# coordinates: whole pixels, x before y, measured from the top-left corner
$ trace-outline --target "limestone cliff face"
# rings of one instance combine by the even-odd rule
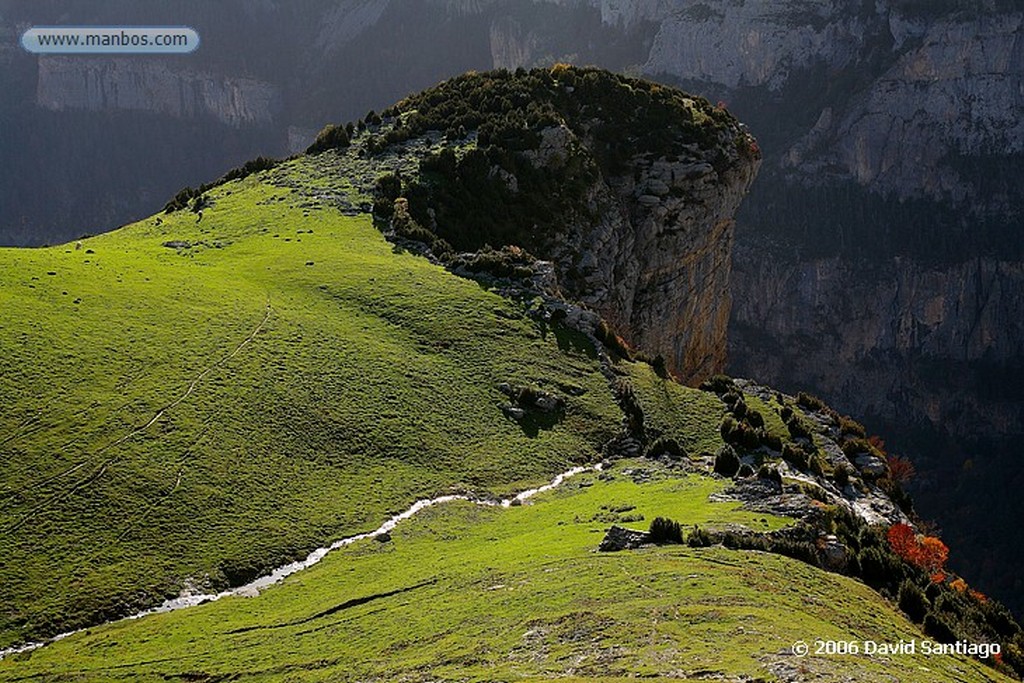
[[[1019,155],[1024,149],[1024,15],[1020,12],[944,13],[938,10],[908,14],[893,3],[880,2],[858,7],[839,1],[709,0],[700,4],[676,3],[673,11],[661,19],[643,72],[707,83],[731,99],[730,92],[759,87],[769,100],[775,92],[781,97],[812,70],[850,78],[848,88],[837,88],[833,97],[807,103],[818,108],[810,125],[779,156],[782,167],[798,182],[815,183],[850,180],[872,191],[901,198],[924,197],[972,206],[978,202],[977,179],[956,164],[963,157]],[[995,212],[1006,208],[1010,198],[985,197]],[[753,114],[747,116],[755,130],[765,125]]]
[[[685,380],[693,383],[725,369],[726,340],[730,311],[730,278],[735,212],[755,177],[761,160],[733,152],[730,158],[711,163],[714,153],[692,146],[677,158],[633,158],[628,174],[606,176],[590,190],[589,201],[597,220],[580,220],[558,235],[551,255],[557,264],[560,281],[569,295],[600,312],[633,346],[665,357],[670,369]],[[566,129],[552,129],[545,134],[549,156],[575,143]]]
[[[790,0],[786,2],[712,0],[679,9],[661,23],[644,70],[652,74],[671,74],[734,88],[741,86],[766,86],[773,91],[781,88],[792,74],[817,62],[840,66],[853,59],[863,39],[869,19],[849,11],[848,2],[830,1]]]
[[[1024,355],[1024,265],[982,257],[946,266],[925,266],[899,257],[871,265],[835,258],[788,262],[754,259],[741,251],[734,270],[734,329],[730,342],[737,352],[732,358],[736,371],[793,386],[812,386],[834,398],[845,410],[908,424],[926,424],[935,430],[960,437],[985,432],[1004,434],[1024,432],[1024,421],[1019,402],[1000,385],[1003,368],[1013,368]]]
[[[526,28],[515,18],[511,16],[504,16],[492,21],[489,38],[493,68],[515,69],[522,66],[531,64],[536,58],[535,53],[539,45],[539,39],[536,33]]]
[[[104,57],[100,58],[47,56],[39,58],[36,102],[39,107],[55,111],[72,110],[103,111],[129,110],[153,112],[180,118],[211,116],[228,125],[265,124],[273,122],[280,107],[280,95],[277,86],[251,78],[227,76],[192,70],[176,62]]]
[[[389,0],[345,0],[339,2],[325,15],[320,23],[320,29],[316,41],[317,48],[327,51],[334,50],[357,37],[379,21],[389,5]]]
[[[890,16],[890,30],[899,58],[844,110],[824,109],[816,126],[786,154],[785,165],[807,177],[847,177],[883,193],[900,197],[927,196],[961,205],[976,199],[973,186],[975,178],[965,178],[949,157],[1022,153],[1024,143],[1024,13],[1011,13],[970,19],[950,17],[930,22],[910,22],[896,15]],[[990,211],[1008,203],[997,199]]]

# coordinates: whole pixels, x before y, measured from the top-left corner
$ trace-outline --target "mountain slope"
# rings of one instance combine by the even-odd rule
[[[567,488],[521,508],[484,508],[463,502],[434,508],[397,529],[386,543],[369,539],[336,554],[255,599],[231,598],[198,608],[107,626],[49,646],[22,661],[0,662],[0,676],[6,680],[171,680],[431,680],[498,681],[547,679],[601,681],[624,680],[640,675],[649,680],[766,680],[889,680],[914,681],[1005,680],[979,663],[955,657],[899,657],[899,665],[866,656],[796,657],[789,650],[796,641],[818,638],[891,642],[919,637],[916,629],[861,583],[777,555],[712,548],[665,547],[618,553],[593,553],[612,508],[632,507],[632,516],[667,514],[684,523],[743,523],[759,529],[778,528],[785,520],[728,510],[736,505],[704,502],[722,483],[694,475],[684,478],[651,464],[625,464],[613,474],[574,480]],[[637,474],[647,474],[649,483],[634,483]]]
[[[571,301],[559,287],[560,265],[535,260],[516,244],[455,255],[441,235],[468,224],[483,245],[498,221],[466,220],[472,209],[571,219],[537,224],[536,248],[548,250],[559,235],[585,236],[605,219],[575,192],[613,177],[576,115],[589,107],[543,112],[528,125],[514,125],[522,108],[495,106],[484,120],[458,122],[409,103],[438,97],[442,87],[346,129],[327,128],[310,153],[278,164],[261,158],[212,185],[180,192],[162,214],[103,236],[40,251],[5,250],[2,283],[3,419],[0,598],[4,647],[86,626],[91,630],[3,660],[0,677],[17,678],[287,677],[394,676],[486,679],[495,665],[504,677],[657,675],[701,677],[703,664],[728,649],[721,672],[726,678],[828,676],[884,680],[898,662],[819,657],[795,664],[786,644],[833,635],[856,639],[924,637],[857,578],[899,603],[934,638],[1006,643],[1006,672],[1019,665],[1023,634],[1002,607],[938,575],[942,567],[899,556],[884,536],[887,526],[905,524],[913,512],[878,449],[863,438],[863,428],[814,400],[719,376],[696,390],[673,379],[665,360],[632,350],[599,315]],[[628,131],[630,102],[668,101],[671,126],[637,133],[619,174],[645,183],[627,188],[623,205],[642,217],[678,194],[704,206],[704,221],[665,215],[642,224],[729,250],[728,218],[730,171],[753,168],[755,144],[722,108],[632,79],[556,65],[551,71],[473,75],[459,81],[468,96],[530,84],[572,95],[570,78],[606,83],[576,96],[626,100],[606,127]],[[375,527],[419,498],[462,493],[466,500],[445,499],[373,540],[366,538],[248,602],[229,597],[261,592],[249,585],[210,606],[99,626],[170,598],[237,587],[319,546]],[[599,532],[612,523],[648,524],[661,515],[688,526],[690,550],[653,548],[596,556]],[[608,467],[527,510],[495,505],[495,494],[522,489],[570,466],[600,461]],[[710,171],[680,178],[653,196],[643,169],[673,165],[679,155],[708,154]],[[306,638],[306,625],[349,612],[372,617],[343,638]],[[950,655],[920,680],[999,676],[975,661]],[[530,587],[490,615],[491,590],[505,573]],[[474,168],[486,192],[468,197],[451,180]],[[383,627],[376,617],[397,597],[409,607]],[[516,646],[508,629],[532,624],[540,635]],[[646,569],[655,576],[651,603],[633,577]],[[686,269],[702,261],[703,249],[667,259]],[[635,223],[623,219],[608,238],[634,236]],[[490,201],[497,182],[513,197],[509,205]],[[692,566],[709,581],[691,592]],[[604,636],[603,652],[578,642]]]
[[[594,457],[615,426],[618,413],[594,360],[567,335],[543,334],[517,307],[412,255],[396,255],[366,218],[345,218],[328,205],[298,207],[309,202],[271,183],[246,181],[211,193],[200,223],[191,211],[164,215],[73,246],[3,253],[3,470],[3,644],[112,616],[178,589],[185,579],[224,586],[312,548],[322,539],[363,529],[417,497],[456,486],[507,490]],[[572,390],[562,420],[533,433],[502,415],[499,382]],[[162,246],[166,242],[191,243],[191,248]]]

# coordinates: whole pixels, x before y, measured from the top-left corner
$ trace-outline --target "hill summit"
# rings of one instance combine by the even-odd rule
[[[422,152],[376,188],[379,215],[390,219],[390,202],[402,195],[413,223],[403,222],[398,231],[411,236],[423,228],[439,239],[429,239],[438,253],[514,245],[553,263],[558,285],[568,296],[595,309],[632,344],[664,356],[671,370],[689,382],[722,371],[730,301],[728,288],[734,214],[756,174],[761,159],[756,141],[726,109],[675,89],[597,69],[557,65],[553,68],[468,74],[442,83],[363,121],[370,131],[365,153],[382,159]],[[311,148],[312,153],[347,144],[347,136],[330,126]],[[415,139],[431,141],[426,148],[403,144]]]

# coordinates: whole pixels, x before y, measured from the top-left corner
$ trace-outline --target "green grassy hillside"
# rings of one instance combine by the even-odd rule
[[[216,586],[237,582],[334,538],[369,529],[418,498],[455,489],[511,491],[593,457],[620,417],[594,359],[569,335],[544,334],[517,306],[412,255],[396,254],[367,218],[346,218],[326,204],[314,208],[300,193],[252,178],[209,192],[212,206],[199,215],[186,211],[155,217],[106,235],[43,250],[0,250],[0,445],[0,646],[95,622],[176,592],[184,580]],[[548,387],[569,401],[561,420],[534,432],[503,416],[499,382]],[[279,184],[302,164],[300,159],[274,172]]]
[[[7,680],[251,680],[268,681],[403,680],[509,681],[542,678],[612,681],[637,676],[652,680],[892,680],[896,670],[900,681],[999,680],[981,664],[955,657],[899,657],[898,670],[886,659],[849,656],[794,656],[789,649],[797,641],[818,639],[895,641],[920,637],[914,627],[863,584],[779,556],[714,548],[658,547],[618,553],[593,552],[609,520],[626,515],[648,519],[665,514],[687,524],[741,523],[756,529],[780,528],[786,520],[733,510],[736,505],[707,503],[707,496],[724,484],[699,476],[684,477],[646,463],[625,461],[605,475],[586,475],[522,508],[485,508],[462,502],[435,507],[398,528],[386,544],[370,539],[330,555],[320,564],[253,599],[229,598],[193,609],[109,625],[0,663],[0,678]]]

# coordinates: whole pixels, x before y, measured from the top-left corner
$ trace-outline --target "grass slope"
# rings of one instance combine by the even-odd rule
[[[658,376],[647,363],[622,363],[628,371],[628,377],[645,416],[645,427],[649,433],[647,438],[662,436],[676,440],[691,455],[716,453],[724,444],[720,431],[720,424],[726,413],[725,405],[715,394],[692,388]]]
[[[411,255],[397,254],[365,217],[349,217],[283,184],[303,186],[311,160],[299,158],[273,171],[274,185],[254,176],[210,191],[212,206],[199,215],[186,211],[159,216],[77,244],[34,250],[0,249],[0,557],[0,647],[101,620],[174,593],[186,580],[221,586],[296,556],[328,540],[370,528],[419,497],[455,488],[511,491],[592,457],[620,418],[597,364],[577,338],[541,333],[520,307]],[[502,415],[498,382],[541,385],[569,397],[564,419],[547,429],[526,429]]]
[[[458,503],[433,508],[396,529],[391,542],[365,541],[330,555],[321,563],[254,599],[230,598],[193,609],[108,625],[0,663],[0,680],[208,680],[301,681],[356,680],[419,681],[433,680],[496,681],[558,678],[566,680],[661,680],[756,679],[891,681],[1004,680],[978,663],[957,657],[794,657],[787,650],[795,641],[819,638],[894,641],[921,635],[872,590],[854,581],[778,556],[713,548],[664,547],[614,553],[594,551],[615,509],[632,516],[668,515],[686,524],[742,523],[756,529],[779,529],[786,520],[745,513],[707,498],[724,483],[693,475],[684,477],[646,463],[623,462],[607,475],[585,475],[521,508],[497,509]]]

